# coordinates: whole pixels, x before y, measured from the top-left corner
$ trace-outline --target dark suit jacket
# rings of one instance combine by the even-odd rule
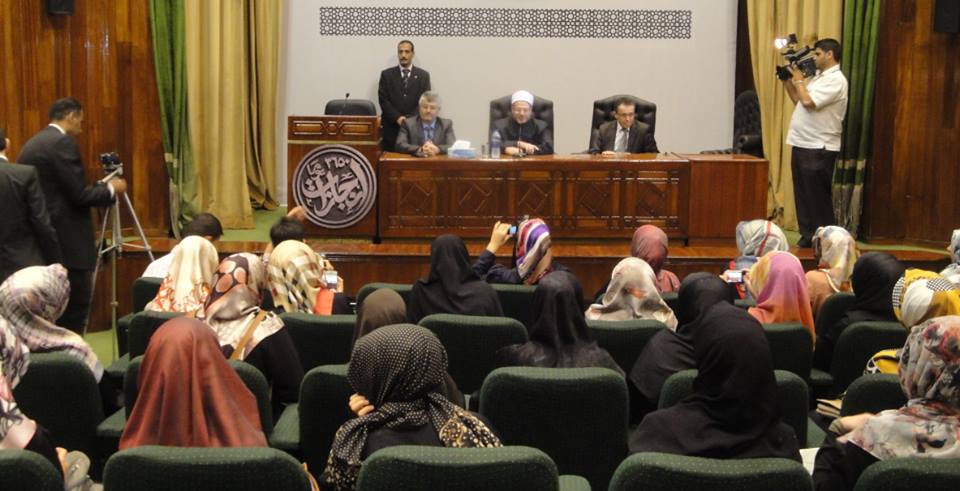
[[[522,127],[518,125],[514,119],[510,117],[505,117],[494,122],[494,129],[500,133],[502,140],[502,147],[504,148],[517,146],[518,139],[533,144],[540,148],[538,155],[554,154],[552,132],[545,121],[537,119],[529,119]]]
[[[33,167],[10,163],[0,158],[0,229],[0,283],[19,269],[30,266],[51,264],[62,260],[57,235],[50,221],[43,193],[41,189],[37,173]]]
[[[45,197],[51,221],[59,239],[64,267],[76,270],[93,270],[97,253],[90,208],[111,205],[113,201],[109,188],[103,183],[87,184],[83,165],[77,144],[71,136],[61,133],[57,128],[47,126],[26,142],[19,157],[20,163],[31,165],[36,168]]]
[[[648,124],[636,120],[630,129],[627,145],[627,153],[658,153],[659,151],[653,135]],[[613,151],[615,146],[618,124],[616,120],[603,123],[599,128],[594,140],[591,144],[589,153],[599,153],[603,151]]]
[[[406,153],[415,154],[425,142],[420,116],[408,117],[400,128],[396,143],[396,151]],[[443,154],[446,154],[448,149],[456,140],[453,128],[453,124],[451,120],[438,117],[434,131],[433,142],[440,149]]]
[[[416,66],[412,67],[406,89],[403,86],[400,67],[396,65],[381,71],[378,90],[378,96],[382,114],[381,118],[383,149],[388,150],[393,150],[399,130],[396,120],[401,116],[416,116],[420,96],[425,92],[431,89],[430,76],[428,72]]]

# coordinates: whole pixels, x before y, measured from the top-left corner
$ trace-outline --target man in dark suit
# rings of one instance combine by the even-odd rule
[[[68,97],[55,101],[49,110],[50,124],[31,138],[23,147],[19,159],[21,163],[31,165],[36,168],[45,197],[52,224],[57,234],[61,246],[62,264],[67,268],[71,291],[68,307],[57,324],[77,332],[82,332],[87,320],[91,298],[92,271],[96,264],[97,253],[90,207],[111,206],[117,194],[125,192],[127,183],[121,178],[115,178],[106,184],[99,182],[88,185],[79,149],[74,139],[82,130],[83,108],[76,99]]]
[[[429,72],[412,65],[414,54],[414,44],[408,40],[403,40],[398,45],[398,54],[399,66],[388,68],[382,71],[379,82],[378,95],[382,113],[381,119],[382,135],[382,149],[393,152],[400,128],[406,118],[416,114],[420,96],[431,88]]]
[[[512,156],[537,155],[553,154],[553,143],[552,132],[546,121],[535,119],[533,112],[534,95],[526,90],[520,90],[511,95],[511,116],[494,121],[494,129],[501,135],[504,154]]]
[[[61,261],[59,242],[50,220],[36,170],[32,167],[8,162],[5,151],[9,145],[4,129],[0,127],[0,207],[3,211],[0,215],[0,283],[13,273],[28,266],[45,265]]]
[[[435,92],[427,91],[421,95],[419,105],[419,115],[407,118],[400,129],[396,144],[396,151],[423,157],[428,157],[447,153],[448,148],[456,141],[452,120],[437,117],[441,107],[440,97]]]
[[[659,153],[652,130],[648,124],[636,120],[636,106],[634,102],[628,99],[622,99],[617,104],[614,115],[616,120],[601,124],[593,142],[591,142],[590,153],[600,153],[607,156],[615,155],[619,153]]]

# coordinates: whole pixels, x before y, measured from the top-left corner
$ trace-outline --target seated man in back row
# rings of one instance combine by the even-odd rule
[[[636,103],[628,99],[622,99],[617,102],[614,115],[616,120],[601,124],[588,152],[592,154],[600,153],[605,156],[611,156],[620,153],[659,153],[650,125],[636,120]]]
[[[400,128],[395,147],[396,151],[422,157],[429,157],[447,153],[448,148],[456,141],[452,120],[438,117],[441,106],[441,102],[438,94],[428,90],[422,94],[419,100],[418,116],[406,118]]]
[[[494,129],[500,133],[503,143],[503,152],[507,155],[514,155],[553,154],[553,142],[552,133],[546,122],[533,117],[533,108],[534,96],[526,90],[521,90],[514,93],[511,97],[511,116],[494,122]]]

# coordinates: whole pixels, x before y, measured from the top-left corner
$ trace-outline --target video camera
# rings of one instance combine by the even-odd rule
[[[116,152],[108,152],[99,154],[99,160],[106,174],[110,174],[118,170],[122,170],[123,164],[119,156]]]
[[[774,42],[775,47],[780,50],[781,54],[787,61],[787,65],[780,66],[776,66],[776,75],[779,80],[787,80],[791,78],[792,74],[788,68],[790,64],[796,65],[806,79],[815,75],[817,70],[814,57],[814,50],[806,45],[800,46],[795,32],[788,35],[788,36],[776,39]]]

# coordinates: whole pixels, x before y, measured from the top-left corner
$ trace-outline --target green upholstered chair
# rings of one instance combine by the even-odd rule
[[[604,368],[570,368],[504,367],[493,371],[483,384],[480,395],[480,413],[490,421],[505,445],[525,445],[540,449],[553,459],[561,473],[578,475],[586,478],[594,489],[605,489],[614,470],[626,454],[628,406],[626,384],[624,378],[612,370]]]
[[[128,353],[131,360],[145,353],[147,347],[150,339],[156,330],[167,321],[173,318],[184,315],[183,313],[171,312],[165,312],[143,311],[135,314],[131,321],[128,336]]]
[[[314,475],[318,476],[325,468],[331,445],[337,430],[344,422],[353,417],[348,405],[349,396],[354,392],[346,378],[347,365],[328,365],[316,367],[307,372],[301,384],[300,401],[298,405],[289,407],[281,416],[277,426],[288,430],[284,435],[277,435],[271,442],[280,441],[289,447],[298,448],[299,454]],[[298,434],[294,436],[288,432],[292,427],[298,428]]]
[[[919,489],[926,491],[951,491],[956,490],[960,481],[960,467],[954,459],[946,459],[924,458],[900,458],[881,461],[870,465],[860,476],[854,488],[855,491],[913,491]]]
[[[735,299],[734,305],[743,309],[748,309],[756,306],[756,300],[751,298],[752,299]]]
[[[788,491],[808,491],[813,489],[812,479],[802,464],[789,459],[771,458],[721,460],[660,453],[637,453],[624,460],[616,470],[610,485],[609,491],[674,491],[707,489],[711,491],[765,491],[769,490]]]
[[[900,384],[898,376],[893,374],[866,374],[856,379],[847,389],[842,402],[841,411],[841,416],[853,415],[865,412],[877,413],[884,410],[900,408],[906,403],[907,399]]]
[[[899,322],[854,322],[844,330],[838,338],[832,359],[830,373],[815,369],[811,370],[810,380],[816,397],[834,397],[843,392],[855,380],[862,375],[868,361],[876,353],[885,349],[902,348],[909,331]]]
[[[118,318],[117,341],[121,356],[127,352],[127,334],[130,322],[135,313],[143,311],[145,305],[151,301],[157,294],[161,285],[163,278],[138,277],[134,280],[131,286],[132,302],[132,312]]]
[[[294,313],[284,313],[280,315],[298,353],[301,365],[305,372],[317,366],[324,365],[345,363],[349,361],[352,347],[352,339],[356,323],[356,315],[342,315],[320,316],[307,313],[296,312]]]
[[[590,487],[586,480],[577,476],[558,476],[557,467],[546,454],[534,448],[519,446],[510,446],[495,448],[456,448],[413,446],[394,446],[377,451],[362,464],[356,489],[360,491],[378,491],[435,490],[456,491],[515,490],[519,491],[536,490],[588,491]]]
[[[648,341],[658,332],[667,327],[662,323],[656,320],[644,319],[623,321],[609,321],[587,320],[588,331],[591,337],[596,340],[599,346],[607,350],[625,373],[629,373],[634,363]]]
[[[495,357],[496,351],[503,347],[514,344],[521,344],[527,342],[527,331],[519,321],[506,317],[471,316],[448,314],[432,314],[421,319],[419,324],[434,333],[443,345],[447,353],[448,363],[448,372],[457,384],[458,388],[466,395],[480,389],[486,376],[496,368]]]
[[[533,324],[536,318],[536,312],[532,310],[533,302],[533,296],[537,286],[531,285],[499,284],[491,284],[497,294],[505,316],[520,321],[528,330]]]
[[[801,448],[806,445],[807,438],[809,394],[807,386],[804,380],[792,372],[781,370],[774,370],[777,386],[777,399],[781,414],[782,421],[794,430]],[[661,409],[671,407],[693,393],[693,382],[697,374],[696,368],[675,373],[666,380],[662,389],[658,407]]]
[[[0,453],[0,480],[3,484],[3,489],[22,491],[60,491],[64,489],[63,477],[61,471],[53,466],[47,459],[34,452],[20,449],[2,449]]]
[[[812,360],[813,341],[808,330],[804,325],[797,323],[777,323],[763,325],[765,335],[771,352],[774,369],[792,372],[805,380],[809,377]]]
[[[679,306],[679,301],[678,292],[668,292],[660,295],[665,302],[674,312],[678,312]]]
[[[384,288],[395,290],[404,300],[405,304],[409,304],[409,296],[412,288],[412,284],[403,284],[391,283],[376,282],[363,285],[357,292],[356,303],[357,307],[359,308],[365,298],[370,294],[379,289]]]
[[[106,490],[124,490],[153,491],[183,489],[201,490],[210,489],[239,490],[310,491],[310,484],[306,474],[294,458],[278,450],[270,448],[194,448],[151,446],[145,446],[120,451],[108,460],[104,474],[104,486]]]
[[[815,321],[816,330],[823,333],[825,329],[832,328],[837,322],[841,320],[854,303],[856,298],[854,294],[849,292],[837,292],[826,298],[822,304],[819,311],[816,316]]]

